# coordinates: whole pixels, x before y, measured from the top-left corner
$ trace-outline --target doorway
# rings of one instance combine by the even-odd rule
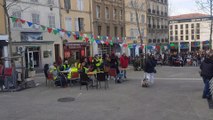
[[[40,47],[29,47],[26,52],[25,55],[26,68],[36,68],[40,67],[40,63],[41,65],[40,60]]]

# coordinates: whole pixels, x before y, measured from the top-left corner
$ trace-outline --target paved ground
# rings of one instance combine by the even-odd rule
[[[101,90],[91,89],[88,92],[84,87],[81,91],[78,86],[70,88],[45,87],[43,74],[38,74],[35,81],[41,83],[41,85],[35,88],[13,93],[0,93],[0,119],[3,120],[213,120],[213,111],[209,109],[208,105],[206,100],[201,99],[201,96],[203,85],[198,73],[199,69],[191,67],[178,68],[174,67],[157,67],[158,71],[155,85],[148,89],[140,87],[140,81],[143,74],[143,71],[137,72],[131,70],[133,69],[128,70],[128,81],[121,84],[115,84],[112,80],[110,83],[110,87],[108,90],[100,89]],[[74,102],[64,103],[57,102],[58,99],[64,97],[73,97],[77,99]]]

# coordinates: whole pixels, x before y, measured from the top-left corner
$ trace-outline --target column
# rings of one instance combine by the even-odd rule
[[[8,51],[8,46],[4,46],[3,49],[3,57],[9,57],[8,54],[9,54]],[[5,60],[4,66],[6,67],[10,67],[8,66],[10,65],[8,60]]]
[[[180,51],[181,44],[180,46],[180,42],[178,42],[178,53],[180,53],[181,49]]]
[[[189,43],[189,52],[191,52],[191,40]]]
[[[200,41],[200,50],[203,50],[203,43],[204,42]]]

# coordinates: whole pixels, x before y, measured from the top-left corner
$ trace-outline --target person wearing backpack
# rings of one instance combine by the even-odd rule
[[[146,81],[141,82],[144,83],[148,83],[147,86],[153,85],[154,83],[154,74],[157,72],[155,68],[157,63],[155,59],[154,60],[154,56],[150,55],[148,55],[145,63],[145,67],[144,71],[145,77],[144,77]],[[143,84],[142,85],[143,87]]]

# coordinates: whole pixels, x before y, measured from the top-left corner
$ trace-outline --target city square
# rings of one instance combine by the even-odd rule
[[[131,66],[128,68],[127,77],[127,81],[120,84],[115,84],[113,80],[110,80],[109,88],[105,90],[104,88],[99,89],[91,88],[87,91],[83,86],[81,91],[78,86],[63,88],[50,86],[48,87],[45,86],[45,79],[43,73],[36,75],[35,79],[36,83],[39,83],[39,86],[18,92],[10,92],[0,93],[0,107],[1,105],[0,113],[1,119],[12,120],[36,120],[40,119],[47,120],[63,120],[67,119],[80,120],[86,119],[91,120],[96,120],[100,119],[109,120],[130,120],[128,119],[136,120],[140,119],[147,120],[198,120],[211,120],[213,115],[213,111],[209,108],[207,100],[202,99],[203,82],[198,73],[199,68],[195,67],[177,67],[157,66],[156,82],[155,85],[149,88],[142,88],[140,84],[143,75],[143,71],[133,71]],[[72,97],[76,99],[71,102],[58,102],[57,99],[65,97]]]
[[[213,120],[213,96],[213,7],[213,0],[0,0],[0,120],[82,120],[86,119],[91,120],[205,120]]]

